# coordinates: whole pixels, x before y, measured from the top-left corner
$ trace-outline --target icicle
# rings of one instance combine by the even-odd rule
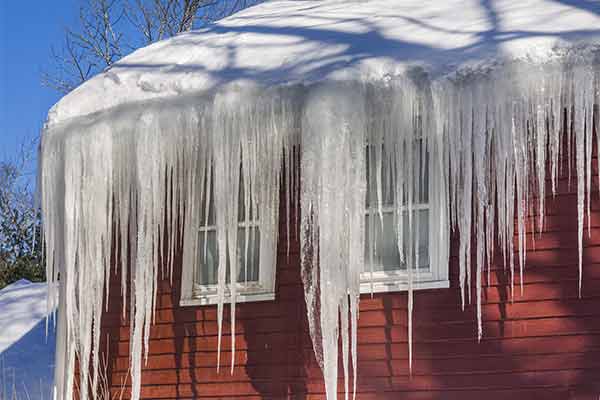
[[[125,298],[130,284],[131,352],[132,399],[138,399],[141,392],[142,358],[147,358],[157,296],[159,273],[172,279],[174,257],[180,236],[179,229],[184,225],[183,250],[183,265],[194,265],[198,259],[197,229],[201,227],[199,204],[206,198],[206,212],[210,208],[213,189],[229,206],[217,210],[217,219],[229,236],[219,250],[226,260],[236,260],[243,254],[237,250],[237,189],[239,173],[245,176],[243,193],[253,216],[260,216],[260,262],[264,267],[274,264],[278,229],[279,185],[283,148],[294,141],[284,136],[295,134],[291,128],[294,115],[289,96],[275,95],[267,90],[262,98],[250,90],[241,92],[261,101],[248,102],[247,112],[240,115],[237,104],[221,113],[232,128],[229,141],[222,141],[221,131],[209,123],[215,118],[212,102],[196,98],[196,106],[153,104],[132,108],[126,112],[111,112],[46,129],[40,154],[40,200],[45,222],[44,237],[48,252],[47,268],[50,282],[59,282],[60,302],[58,329],[61,338],[57,350],[56,399],[71,399],[76,355],[82,372],[78,384],[81,399],[96,398],[98,384],[100,319],[109,295],[109,273],[112,269],[112,249],[117,247],[121,274],[121,295]],[[216,169],[216,174],[231,173],[233,177],[216,185],[211,182],[213,159],[218,150],[228,155]],[[233,261],[231,277],[237,279],[240,263]],[[235,332],[235,312],[232,306],[232,333]],[[231,285],[231,298],[235,303],[235,285]],[[231,150],[247,149],[243,156]],[[254,129],[240,129],[253,124]]]
[[[366,188],[366,174],[364,154],[366,146],[364,93],[360,87],[331,84],[316,88],[308,97],[302,125],[301,196],[303,225],[302,248],[303,277],[312,336],[316,355],[324,374],[328,400],[337,398],[339,320],[348,318],[347,303],[356,308],[357,304],[353,299],[359,296],[359,274],[363,267],[364,231],[364,211]],[[342,327],[344,372],[348,371],[348,323],[344,321]],[[357,310],[351,308],[352,322],[352,333],[356,332],[356,320]],[[353,357],[357,356],[353,345]],[[354,368],[354,382],[357,375]],[[354,335],[352,343],[357,339]]]
[[[472,142],[472,122],[473,110],[472,100],[469,93],[465,93],[465,97],[460,104],[461,109],[459,117],[460,141],[460,153],[456,156],[461,162],[459,175],[453,178],[462,180],[458,200],[460,208],[457,210],[460,239],[459,261],[460,269],[460,274],[459,281],[461,289],[461,293],[462,309],[464,310],[465,304],[465,289],[467,293],[468,304],[471,302],[471,252],[472,218],[473,174],[472,159],[473,161]]]
[[[406,263],[408,275],[408,298],[407,303],[408,317],[407,315],[408,323],[407,331],[408,337],[408,348],[409,370],[409,375],[412,376],[413,358],[413,304],[414,300],[413,285],[413,269],[415,266],[418,270],[418,264],[414,261],[418,253],[417,246],[418,240],[415,240],[415,245],[410,247],[409,254],[414,256],[409,258],[409,262]],[[413,238],[413,212],[409,202],[409,229],[410,237]],[[404,246],[404,243],[400,243],[399,246]],[[418,232],[414,237],[418,238]]]
[[[357,383],[357,333],[361,272],[371,270],[381,251],[374,242],[365,255],[366,236],[373,240],[382,230],[384,213],[393,213],[399,256],[407,269],[409,366],[412,370],[413,279],[419,280],[420,251],[415,239],[426,228],[420,220],[419,201],[428,178],[429,226],[429,265],[448,265],[450,229],[457,233],[461,306],[476,301],[478,338],[483,334],[482,285],[485,267],[489,278],[494,244],[498,240],[514,297],[515,267],[518,262],[521,291],[526,257],[526,222],[531,221],[534,233],[544,228],[546,177],[550,176],[553,195],[566,157],[569,177],[572,155],[576,164],[578,213],[579,289],[581,293],[585,212],[589,230],[592,138],[599,125],[598,55],[574,52],[538,66],[519,60],[484,71],[466,71],[442,77],[429,77],[421,69],[380,82],[352,82],[264,88],[243,84],[223,87],[215,94],[139,104],[46,127],[41,147],[39,180],[48,279],[51,283],[48,305],[53,308],[59,293],[56,398],[71,400],[76,358],[82,371],[79,381],[80,399],[96,398],[101,318],[109,297],[110,268],[121,268],[121,297],[130,296],[132,400],[140,398],[142,359],[148,356],[150,328],[155,315],[159,275],[173,277],[173,263],[181,242],[183,265],[194,265],[208,242],[198,240],[198,228],[209,225],[209,214],[214,213],[218,246],[218,366],[220,358],[224,303],[231,302],[232,370],[235,353],[235,308],[238,276],[246,280],[255,240],[260,240],[259,269],[276,262],[280,183],[286,181],[286,218],[291,221],[291,205],[296,203],[299,178],[302,274],[310,331],[317,360],[324,371],[328,399],[336,398],[340,328],[346,399],[350,390],[350,367],[353,373],[353,394]],[[379,218],[365,218],[367,194]],[[300,152],[300,176],[294,169],[295,150]],[[472,299],[472,263],[475,270],[476,299]],[[257,224],[261,235],[256,235],[250,224]],[[238,234],[245,244],[238,250]],[[426,179],[425,166],[432,171]]]
[[[480,109],[475,102],[473,112],[473,124],[472,126],[474,162],[473,169],[474,173],[476,204],[474,208],[476,229],[476,288],[477,322],[478,340],[481,340],[482,334],[482,312],[481,310],[482,272],[484,268],[486,243],[485,242],[485,234],[486,220],[485,211],[489,201],[488,196],[487,167],[487,161],[485,157],[487,140],[486,114],[485,110]],[[474,99],[479,100],[482,96],[480,87],[475,88]]]

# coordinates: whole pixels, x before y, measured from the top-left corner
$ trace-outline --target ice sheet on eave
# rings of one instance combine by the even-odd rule
[[[432,80],[462,70],[485,69],[508,60],[525,59],[540,63],[560,56],[564,49],[575,46],[600,46],[600,6],[588,0],[509,0],[389,1],[381,0],[329,1],[288,0],[267,2],[248,9],[200,31],[189,32],[138,50],[87,82],[63,98],[49,113],[49,125],[127,104],[174,98],[211,92],[233,82],[249,82],[263,86],[272,86],[333,80],[379,80],[400,75],[414,67],[422,67]]]

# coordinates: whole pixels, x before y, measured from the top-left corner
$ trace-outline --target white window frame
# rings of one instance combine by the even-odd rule
[[[267,262],[262,262],[263,257],[259,257],[259,277],[258,281],[246,282],[238,282],[237,286],[236,303],[240,303],[266,301],[271,301],[275,300],[275,260],[271,263]],[[218,304],[217,288],[217,284],[207,285],[198,284],[196,273],[198,265],[196,263],[193,267],[193,278],[191,296],[182,299],[180,303],[182,306],[203,305],[213,305]],[[248,228],[252,229],[257,228],[260,234],[260,220],[256,220],[248,222],[238,222],[238,228]],[[216,225],[203,226],[198,229],[198,234],[205,232],[216,232]],[[224,303],[231,303],[230,286],[229,281],[225,290]],[[263,239],[261,234],[259,241],[259,252],[266,251],[263,248]],[[197,259],[197,263],[201,262]]]
[[[428,217],[429,226],[428,237],[429,270],[425,272],[420,271],[413,273],[413,290],[440,289],[449,288],[448,235],[445,229],[437,229],[432,222],[436,217],[441,227],[447,226],[447,210],[445,210],[445,202],[440,195],[434,196],[434,191],[446,191],[441,178],[435,174],[436,170],[431,165],[428,169],[429,178],[428,197],[428,202],[415,204],[411,207],[415,213],[421,210],[429,210]],[[360,273],[360,294],[408,291],[408,271],[400,269],[392,271],[365,271]],[[369,215],[377,217],[379,210],[377,205],[371,205],[365,208],[365,217]],[[396,206],[382,206],[382,212],[387,214],[396,212]],[[408,211],[408,207],[404,206],[400,208],[401,212]],[[366,266],[368,266],[368,257],[365,257]],[[435,159],[430,155],[430,163]],[[368,229],[366,223],[364,229]]]
[[[272,215],[259,209],[259,214],[266,217],[249,221],[238,221],[238,228],[258,228],[259,236],[259,280],[245,283],[241,282],[237,283],[236,303],[242,303],[266,301],[273,301],[276,297],[276,274],[278,237],[277,233],[278,225],[278,214]],[[218,304],[217,285],[202,285],[198,283],[196,277],[198,265],[200,261],[200,253],[198,250],[194,257],[182,265],[180,306],[201,306]],[[190,224],[196,227],[197,236],[195,245],[199,243],[201,232],[217,231],[216,224],[205,226],[199,217],[200,213],[195,213]],[[265,234],[268,230],[260,228],[269,223],[277,225],[274,236]],[[224,299],[225,304],[231,303],[231,297],[229,288],[230,284],[227,282]],[[193,206],[204,207],[206,203],[202,202]],[[211,194],[210,198],[214,199],[214,195]],[[241,197],[238,201],[244,201]]]

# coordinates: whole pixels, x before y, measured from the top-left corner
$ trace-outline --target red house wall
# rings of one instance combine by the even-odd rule
[[[528,230],[525,281],[522,296],[516,281],[514,302],[510,298],[509,275],[504,271],[499,256],[491,274],[491,285],[483,288],[483,340],[477,343],[475,306],[468,306],[464,312],[460,310],[457,258],[453,256],[450,263],[451,289],[416,291],[414,313],[414,356],[412,378],[408,372],[406,293],[363,295],[360,303],[358,399],[598,399],[600,395],[600,204],[595,181],[592,199],[591,235],[584,238],[584,278],[582,298],[578,298],[576,185],[561,179],[557,198],[548,196],[546,226],[543,234],[534,236]],[[315,361],[308,331],[300,272],[298,239],[293,235],[290,256],[286,254],[285,215],[282,211],[277,272],[276,301],[237,304],[235,369],[230,375],[230,326],[225,322],[221,372],[216,373],[217,341],[216,306],[179,307],[180,264],[172,287],[167,281],[161,282],[155,324],[151,331],[150,354],[142,376],[142,398],[301,399],[324,399],[323,377]],[[129,397],[127,384],[129,323],[120,316],[119,279],[113,278],[109,309],[104,318],[104,332],[109,338],[109,373],[112,395],[119,395],[124,381],[123,399]],[[454,240],[452,254],[457,254]]]

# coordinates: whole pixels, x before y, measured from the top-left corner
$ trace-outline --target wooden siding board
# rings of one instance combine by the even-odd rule
[[[510,279],[498,251],[490,272],[490,284],[483,287],[483,340],[478,344],[476,337],[475,307],[469,304],[464,311],[460,310],[456,241],[453,237],[450,270],[451,288],[415,292],[414,339],[414,369],[410,377],[407,358],[407,293],[362,294],[358,343],[359,375],[358,387],[359,399],[547,399],[597,400],[600,393],[600,201],[595,193],[592,198],[591,237],[585,230],[584,247],[584,280],[582,298],[578,295],[576,195],[576,185],[560,179],[557,197],[547,196],[547,213],[543,233],[533,232],[532,226],[537,220],[533,212],[527,220],[527,264],[524,277],[524,290],[521,295],[518,274],[514,277],[515,291],[511,299]],[[160,282],[155,326],[151,328],[149,356],[142,377],[142,397],[161,399],[324,399],[323,378],[314,357],[308,331],[300,274],[297,227],[292,225],[291,252],[286,254],[285,221],[282,220],[277,264],[276,301],[237,305],[236,342],[236,366],[230,375],[230,328],[226,306],[221,371],[216,373],[216,306],[178,307],[180,273],[177,268],[173,286],[166,280]],[[120,283],[117,275],[112,279],[109,307],[103,318],[103,332],[110,338],[111,393],[117,394],[125,381],[124,399],[128,399],[129,321],[121,315]],[[340,399],[344,383],[340,377]]]

